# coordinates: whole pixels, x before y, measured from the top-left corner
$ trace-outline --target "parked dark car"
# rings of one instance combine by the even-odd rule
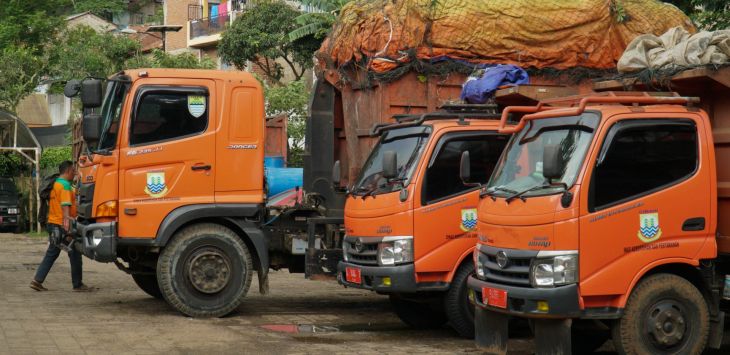
[[[19,215],[20,211],[19,204],[19,194],[16,186],[11,178],[0,178],[0,229],[5,230],[16,230],[18,226],[20,217]]]

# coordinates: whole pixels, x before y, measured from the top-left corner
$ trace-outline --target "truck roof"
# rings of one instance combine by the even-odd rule
[[[259,81],[250,73],[242,71],[231,71],[200,69],[180,69],[158,68],[142,68],[138,69],[129,69],[122,72],[130,77],[133,81],[142,77],[148,77],[153,78],[158,77],[169,78],[183,78],[206,79],[226,81],[237,81],[247,86],[252,86],[261,87]]]

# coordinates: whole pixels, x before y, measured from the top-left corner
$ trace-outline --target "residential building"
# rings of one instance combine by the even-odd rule
[[[223,32],[243,11],[255,11],[256,1],[248,0],[164,0],[164,11],[165,25],[183,25],[182,31],[176,32],[167,32],[166,37],[166,51],[173,53],[178,53],[187,51],[196,53],[202,57],[207,56],[217,62],[219,69],[230,70],[236,69],[220,60],[217,49]],[[263,77],[263,73],[257,66],[249,64],[245,70],[256,73]],[[292,79],[293,75],[286,64],[282,60],[282,65],[285,69],[284,80]],[[292,6],[304,10],[309,10],[297,1],[285,1]]]

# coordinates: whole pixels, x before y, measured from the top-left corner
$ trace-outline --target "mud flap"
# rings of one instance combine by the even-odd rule
[[[571,329],[572,319],[534,319],[535,345],[536,355],[571,355]]]
[[[724,334],[724,312],[720,311],[717,317],[717,321],[711,321],[710,325],[710,334],[709,334],[707,347],[711,349],[720,349],[721,347]]]
[[[509,316],[501,313],[493,312],[483,309],[479,307],[475,307],[475,342],[477,347],[483,352],[489,354],[507,354],[508,332],[508,328]]]

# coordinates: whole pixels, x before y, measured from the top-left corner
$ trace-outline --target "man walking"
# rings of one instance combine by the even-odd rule
[[[76,215],[75,196],[72,183],[75,174],[72,161],[64,161],[59,166],[59,176],[54,183],[50,194],[47,227],[49,235],[49,245],[45,255],[30,285],[31,288],[37,291],[48,291],[42,284],[61,251],[62,243],[72,240],[67,234],[70,230],[71,224]],[[80,254],[72,245],[68,252],[71,268],[73,291],[82,292],[91,291],[91,288],[82,283],[82,262]]]

